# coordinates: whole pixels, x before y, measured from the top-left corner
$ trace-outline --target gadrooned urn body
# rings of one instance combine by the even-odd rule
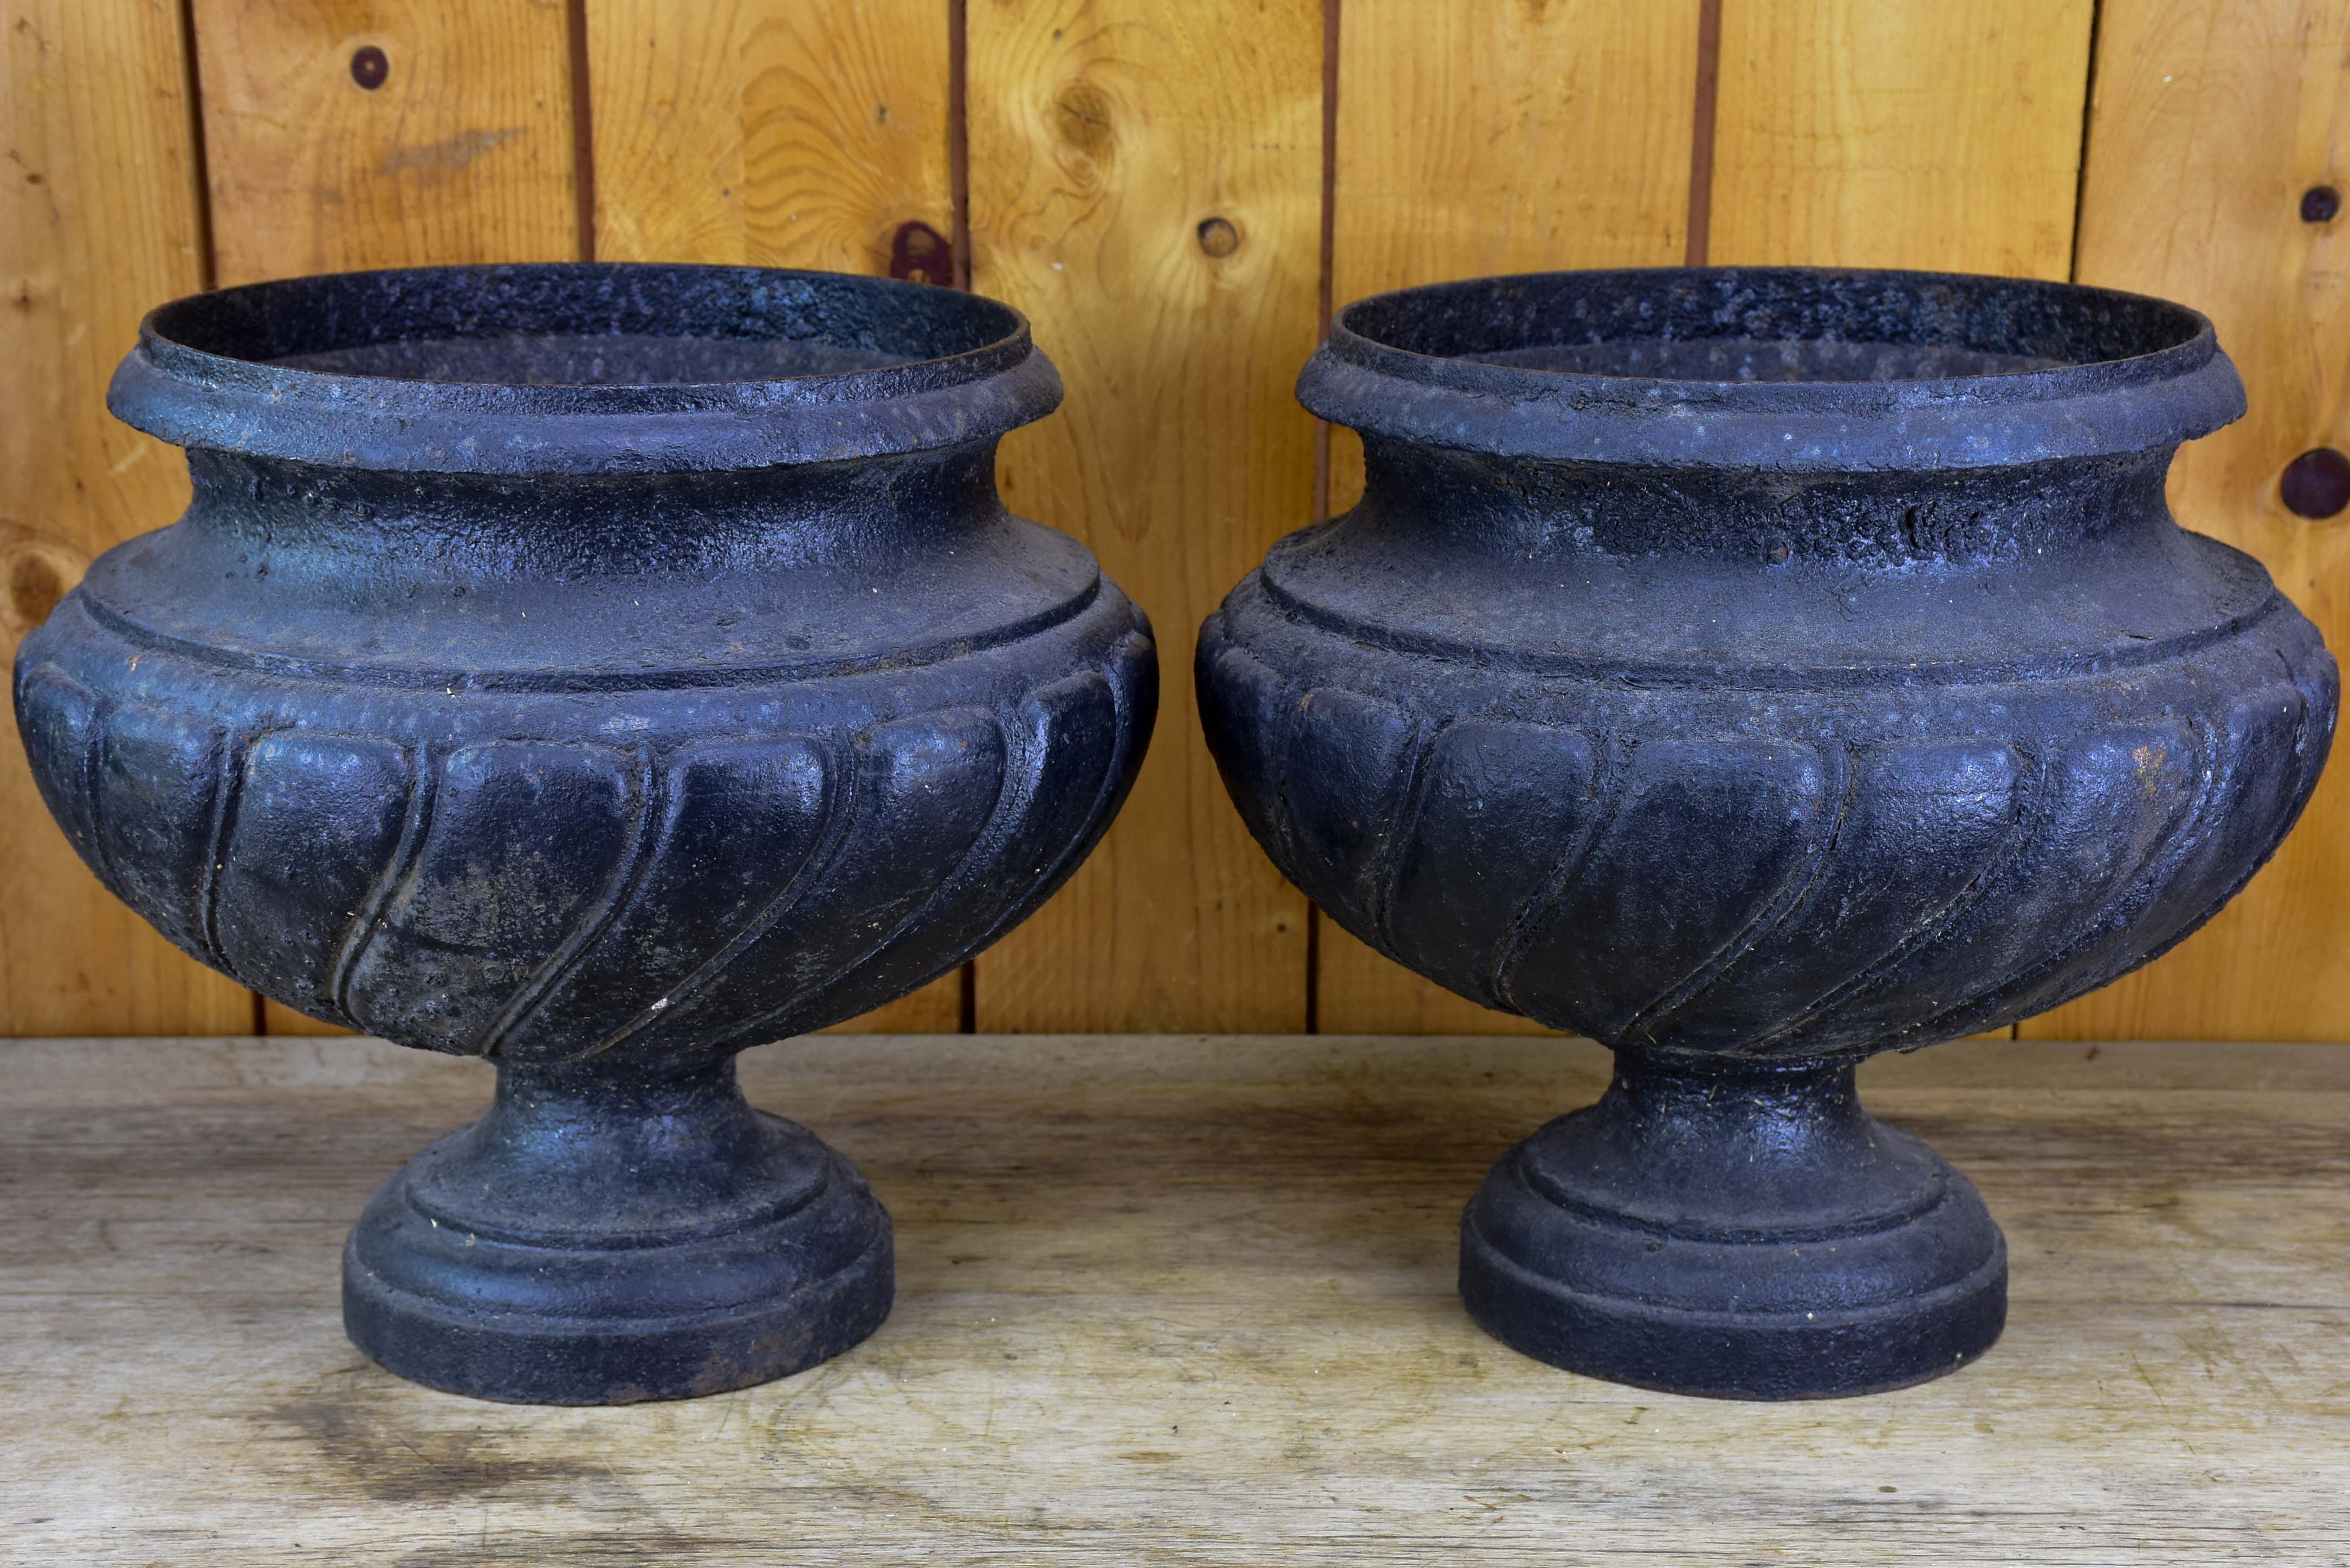
[[[2163,496],[2173,450],[2241,413],[2241,387],[2202,317],[2156,300],[2068,286],[1939,275],[1741,269],[1543,275],[1416,288],[1349,306],[1299,383],[1310,410],[1363,431],[1367,489],[1353,512],[1284,539],[1206,622],[1197,650],[1201,714],[1229,790],[1265,852],[1335,920],[1383,953],[1474,1001],[1600,1040],[1618,1053],[1617,1088],[1498,1167],[1465,1232],[1463,1290],[1490,1327],[1533,1353],[1637,1383],[1760,1397],[1889,1386],[1963,1361],[1997,1334],[2005,1271],[1987,1214],[1909,1257],[1779,1292],[1796,1324],[1847,1314],[1845,1339],[1704,1338],[1705,1314],[1752,1328],[1772,1292],[1728,1237],[1891,1232],[1890,1216],[1981,1206],[1931,1155],[1864,1202],[1851,1160],[1898,1139],[1849,1104],[1850,1063],[2005,1024],[2104,985],[2194,931],[2269,857],[2308,799],[2330,745],[2338,682],[2318,634],[2248,556],[2177,526]],[[1714,1254],[1632,1247],[1621,1267],[1564,1233],[1592,1216],[1713,1238]],[[1795,1116],[1692,1133],[1690,1116],[1768,1101]],[[1973,1303],[1878,1334],[1895,1307],[1939,1291]],[[1679,1326],[1592,1319],[1646,1292]],[[1721,1157],[1683,1169],[1665,1151],[1674,1137]]]
[[[519,1237],[561,1232],[583,1257],[623,1233],[732,1231],[821,1210],[827,1151],[782,1153],[731,1087],[734,1052],[852,1017],[951,970],[1039,905],[1100,837],[1139,767],[1156,704],[1149,626],[1076,540],[1008,514],[993,485],[996,440],[1058,402],[1059,381],[1014,311],[968,295],[871,279],[753,269],[579,265],[417,270],[293,280],[193,297],[156,311],[115,380],[110,403],[124,420],[188,450],[195,499],[181,523],[108,552],[18,654],[16,711],[45,800],[99,877],[190,954],[296,1010],[407,1044],[495,1059],[502,1098],[442,1197],[485,1160],[539,1209],[497,1220]],[[631,1398],[750,1382],[840,1346],[754,1308],[791,1283],[697,1259],[702,1286],[590,1302],[563,1344],[613,1343],[596,1315],[749,1320],[733,1345],[693,1342],[660,1367],[577,1356],[534,1383],[494,1345],[455,1371],[368,1345],[413,1376],[515,1398]],[[657,1128],[698,1117],[713,1166],[627,1199],[564,1185],[601,1104]],[[572,1310],[438,1277],[399,1281],[451,1319]],[[888,1293],[887,1222],[868,1192],[837,1239]],[[415,1193],[400,1216],[450,1218]],[[675,1256],[643,1271],[675,1282]]]

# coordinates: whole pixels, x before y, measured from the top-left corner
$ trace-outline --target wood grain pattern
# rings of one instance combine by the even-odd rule
[[[2350,644],[2350,515],[2313,522],[2288,512],[2279,499],[2279,474],[2293,458],[2314,446],[2350,447],[2350,217],[2315,224],[2300,218],[2301,193],[2350,173],[2350,6],[2324,0],[2105,0],[2081,224],[2080,281],[2157,294],[2207,312],[2248,384],[2249,417],[2183,450],[2170,472],[2170,503],[2180,523],[2257,554],[2338,652]],[[2211,926],[2146,971],[2023,1027],[2027,1035],[2078,1038],[2152,1029],[2189,1038],[2350,1040],[2350,774],[2336,760],[2282,854]]]
[[[1006,440],[1001,472],[1012,508],[1083,537],[1153,618],[1162,671],[1161,715],[1149,760],[1119,821],[1066,890],[977,964],[977,1023],[982,1031],[1098,1029],[1299,1029],[1305,1021],[1305,908],[1251,842],[1217,778],[1195,722],[1191,665],[1197,624],[1276,537],[1310,519],[1314,430],[1290,389],[1315,338],[1319,265],[1322,9],[1314,0],[1205,0],[1177,6],[1136,0],[972,0],[968,15],[972,286],[1024,309],[1069,389],[1062,412]]]
[[[945,236],[954,230],[950,169],[948,11],[941,0],[733,0],[682,5],[662,0],[596,0],[587,8],[588,74],[593,101],[596,254],[605,261],[658,260],[816,268],[887,275],[896,231],[912,221]],[[951,1033],[962,1027],[965,976],[958,971],[831,1032]]]
[[[0,653],[7,658],[101,550],[174,519],[188,499],[185,468],[177,452],[114,421],[104,410],[104,389],[146,308],[202,286],[201,229],[183,46],[176,6],[162,0],[4,0],[0,14]],[[12,722],[0,742],[0,1033],[210,1033],[251,1028],[250,994],[187,959],[99,886],[40,805]]]
[[[564,6],[549,0],[193,0],[218,281],[224,285],[309,273],[384,266],[572,259],[577,240],[569,45]],[[366,47],[383,51],[389,73],[372,91],[354,78],[353,56]]]
[[[595,0],[588,11],[597,187],[597,253],[601,259],[703,261],[888,274],[893,235],[901,223],[920,221],[943,236],[952,229],[950,165],[948,12],[943,0],[722,0],[683,6],[662,0]]]
[[[1713,264],[1773,264],[1916,267],[2063,278],[2069,272],[2093,0],[1824,0],[1804,5],[1723,0],[1709,258]]]
[[[2336,1563],[2349,1526],[2340,1345],[2350,1328],[2350,1054],[2324,1047],[1955,1045],[1866,1069],[1870,1102],[1965,1168],[2010,1235],[2014,1311],[2003,1342],[1959,1376],[1877,1398],[1773,1406],[1686,1399],[1584,1380],[1505,1351],[1468,1322],[1452,1291],[1459,1208],[1489,1160],[1545,1117],[1597,1092],[1603,1063],[1590,1046],[1538,1041],[814,1040],[753,1054],[743,1077],[754,1101],[806,1121],[862,1164],[898,1224],[899,1303],[874,1339],[826,1366],[765,1387],[680,1404],[567,1411],[480,1404],[400,1384],[341,1338],[336,1279],[343,1232],[376,1182],[430,1137],[479,1112],[489,1075],[480,1065],[359,1042],[22,1043],[0,1049],[0,1395],[18,1412],[0,1481],[12,1552],[27,1563],[437,1563],[888,1562],[1091,1564],[2028,1563]]]
[[[1506,7],[1424,5],[1407,0],[1350,0],[1340,15],[1332,297],[1341,304],[1383,290],[1456,277],[1561,268],[1677,265],[1686,244],[1699,18],[1698,5],[1598,0]],[[1544,1033],[1531,1021],[1483,1009],[1396,965],[1325,918],[1317,945],[1317,1026],[1331,1033]],[[1330,510],[1350,508],[1361,494],[1361,444],[1354,431],[1335,428],[1330,434]]]

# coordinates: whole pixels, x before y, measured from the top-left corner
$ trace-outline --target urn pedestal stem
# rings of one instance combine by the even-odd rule
[[[740,1093],[732,1057],[682,1071],[655,1072],[625,1061],[538,1066],[500,1063],[495,1103],[480,1121],[432,1145],[380,1188],[352,1233],[344,1255],[344,1317],[352,1340],[391,1371],[433,1386],[483,1397],[537,1403],[604,1404],[692,1396],[747,1386],[798,1371],[861,1341],[887,1316],[892,1293],[892,1234],[889,1220],[856,1169],[801,1127],[753,1109]]]
[[[1619,1051],[1613,1082],[1598,1104],[1551,1122],[1499,1161],[1463,1216],[1461,1291],[1471,1314],[1498,1339],[1550,1364],[1629,1384],[1726,1397],[1797,1398],[1877,1392],[1935,1377],[1979,1355],[1996,1340],[2005,1319],[2007,1260],[2002,1235],[1970,1183],[1922,1143],[1861,1108],[1850,1063],[1749,1064],[1677,1060]]]

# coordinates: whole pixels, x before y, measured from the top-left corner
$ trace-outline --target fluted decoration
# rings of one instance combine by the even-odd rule
[[[1249,826],[1287,877],[1358,940],[1471,1001],[1613,1044],[1654,1052],[1807,1061],[1856,1057],[1996,1028],[2106,984],[2192,933],[2269,857],[2300,813],[2326,753],[2337,695],[2330,660],[2311,660],[2306,639],[2287,639],[2253,667],[2276,672],[2211,713],[2168,717],[2158,698],[2142,722],[2105,727],[2067,714],[2028,734],[1833,741],[1848,693],[1783,693],[1775,732],[1712,734],[1660,702],[1640,729],[1420,711],[1338,686],[1287,682],[1226,631],[1230,611],[1211,619],[1198,645],[1202,708],[1227,772],[1246,776]],[[2185,656],[2168,672],[2182,706],[2207,682],[2235,678],[2225,653],[2202,663]],[[1541,691],[1545,707],[1563,715],[1591,706],[1591,687],[1559,681]]]

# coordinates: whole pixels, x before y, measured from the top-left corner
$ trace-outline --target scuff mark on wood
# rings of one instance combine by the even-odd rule
[[[513,127],[495,130],[470,130],[437,142],[391,151],[380,170],[386,175],[395,175],[410,170],[422,170],[430,173],[459,171],[487,152],[525,135],[525,127]]]

